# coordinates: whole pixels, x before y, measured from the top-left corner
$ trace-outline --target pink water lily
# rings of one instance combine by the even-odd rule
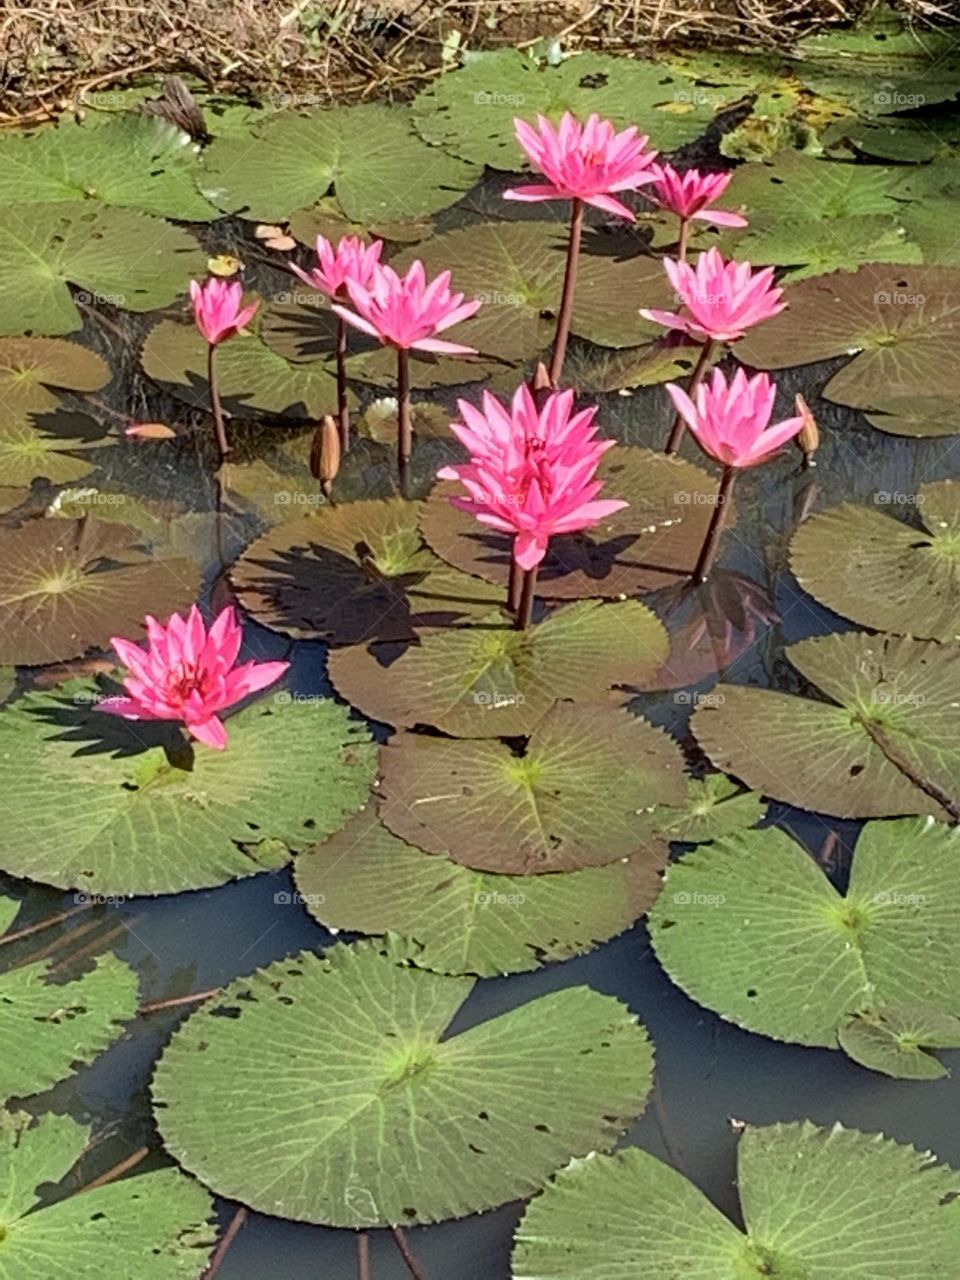
[[[438,339],[437,334],[474,315],[483,303],[479,298],[464,303],[464,295],[450,291],[451,271],[443,271],[428,284],[423,263],[416,259],[402,278],[391,266],[376,265],[366,286],[348,277],[346,285],[354,310],[336,304],[333,310],[349,323],[383,343],[404,350],[411,349],[450,355],[476,355],[474,348]]]
[[[729,382],[720,368],[713,371],[712,378],[699,386],[693,399],[677,384],[668,384],[667,389],[676,408],[705,452],[725,466],[739,469],[759,465],[802,430],[805,420],[801,415],[770,425],[777,388],[767,374],[761,372],[750,379],[740,367]]]
[[[291,270],[308,285],[329,297],[341,301],[348,301],[347,281],[352,280],[360,287],[367,289],[371,286],[375,267],[379,264],[384,242],[377,239],[368,245],[358,237],[345,236],[335,245],[319,234],[316,241],[317,266],[308,271],[291,264]]]
[[[196,280],[191,281],[190,290],[197,327],[210,345],[215,345],[234,335],[249,323],[259,306],[258,301],[242,308],[243,289],[239,281],[228,282],[214,277],[202,285]]]
[[[665,258],[664,266],[676,292],[689,314],[650,309],[641,310],[641,315],[669,328],[685,332],[698,340],[735,341],[743,337],[750,328],[780,313],[787,305],[782,299],[783,290],[773,285],[774,269],[770,267],[757,271],[747,262],[726,261],[715,247],[700,255],[695,267],[680,261]]]
[[[149,646],[147,650],[125,637],[113,637],[110,644],[130,673],[123,682],[127,695],[105,698],[96,709],[132,720],[169,720],[182,722],[192,737],[219,751],[227,746],[227,733],[218,713],[277,680],[290,666],[283,661],[235,663],[242,643],[242,630],[230,605],[222,610],[208,630],[195,604],[186,617],[174,613],[165,627],[150,615],[145,620]]]
[[[632,126],[618,133],[611,122],[593,113],[583,125],[569,112],[565,112],[558,129],[543,115],[538,116],[536,127],[521,119],[514,120],[517,139],[532,165],[547,178],[548,183],[518,186],[505,191],[505,198],[523,201],[543,201],[561,199],[576,199],[607,212],[633,221],[636,215],[624,204],[615,198],[614,193],[635,189],[654,180],[653,165],[657,152],[646,150],[649,139]]]
[[[702,173],[695,169],[680,172],[668,164],[654,165],[655,183],[647,195],[659,206],[676,214],[682,221],[697,220],[723,226],[739,228],[748,225],[747,219],[740,214],[714,209],[709,207],[724,194],[733,176],[730,172]]]

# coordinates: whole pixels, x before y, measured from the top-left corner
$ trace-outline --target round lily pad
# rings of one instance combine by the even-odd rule
[[[770,164],[746,164],[737,170],[724,197],[724,206],[741,209],[748,218],[751,227],[769,229],[775,239],[777,224],[804,222],[819,224],[824,235],[832,235],[832,224],[837,222],[837,238],[842,238],[845,219],[872,215],[894,215],[899,206],[891,193],[902,175],[894,166],[866,165],[820,158],[798,151],[784,151]]]
[[[364,646],[335,652],[329,656],[330,677],[342,696],[373,718],[396,726],[431,725],[453,736],[482,738],[521,735],[532,731],[557,699],[607,701],[611,689],[641,681],[660,668],[669,650],[666,632],[654,613],[635,600],[604,604],[595,600],[572,603],[522,632],[500,613],[489,613],[456,630],[429,630],[397,656]]]
[[[247,134],[230,134],[219,138],[205,151],[203,169],[198,180],[201,191],[221,209],[259,220],[274,220],[316,203],[333,185],[339,205],[349,219],[364,222],[413,220],[447,207],[473,186],[479,175],[476,167],[424,142],[412,129],[408,109],[375,104],[306,112],[283,112],[269,118]]]
[[[841,1048],[852,1058],[863,1066],[899,1079],[931,1080],[943,1078],[949,1074],[946,1068],[930,1051],[937,1048],[960,1048],[960,1018],[923,1003],[882,1007],[854,1015],[839,1028],[838,1037]]]
[[[443,626],[469,616],[479,616],[501,602],[502,590],[451,568],[425,547],[419,529],[417,504],[395,499],[326,506],[278,525],[251,544],[231,570],[231,580],[245,608],[267,626],[298,637],[319,637],[355,643],[379,639],[413,639],[415,627]]]
[[[730,836],[689,854],[668,868],[663,890],[650,914],[651,943],[668,974],[693,999],[747,1030],[796,1043],[833,1047],[852,1014],[869,1014],[880,1007],[922,1003],[955,1015],[960,1012],[960,996],[955,979],[960,963],[960,838],[954,830],[926,819],[868,824],[859,839],[847,894],[840,895],[814,860],[782,831],[772,828]]]
[[[765,817],[767,808],[758,792],[745,791],[733,780],[721,773],[711,773],[703,779],[689,779],[687,800],[679,809],[664,808],[658,815],[661,832],[672,840],[680,842],[702,843],[728,836],[757,825]]]
[[[691,463],[641,447],[619,446],[603,457],[597,474],[604,482],[603,497],[626,499],[630,504],[585,533],[554,537],[539,570],[537,590],[542,597],[560,599],[641,594],[688,579],[702,547],[717,492],[718,480]],[[481,525],[471,514],[452,507],[448,497],[464,492],[455,482],[441,482],[433,491],[421,516],[421,530],[432,549],[455,567],[506,586],[512,554],[512,538]],[[735,508],[731,508],[727,521],[735,519]]]
[[[4,426],[11,419],[21,420],[31,413],[48,413],[59,409],[60,399],[54,388],[62,388],[77,391],[96,391],[110,380],[111,374],[107,363],[96,353],[76,343],[59,339],[29,338],[0,339],[0,398],[4,411]]]
[[[392,941],[333,947],[324,957],[305,952],[237,981],[193,1016],[174,1035],[157,1068],[153,1088],[158,1124],[167,1147],[184,1166],[221,1194],[271,1214],[323,1224],[356,1227],[438,1221],[481,1211],[534,1193],[569,1156],[610,1148],[643,1107],[652,1083],[652,1050],[644,1030],[618,1001],[581,987],[553,993],[452,1036],[447,1029],[474,985],[471,979],[438,975],[409,965],[405,946]],[[288,1089],[264,1089],[265,1080],[290,1082]]]
[[[873,427],[890,434],[918,438],[940,437],[960,433],[960,418],[956,400],[934,395],[921,397],[884,397],[884,413],[867,414],[867,419]]]
[[[838,271],[855,272],[864,264],[881,263],[917,264],[925,260],[921,246],[909,234],[902,223],[889,216],[877,214],[844,217],[833,220],[789,218],[775,223],[754,228],[737,237],[736,252],[742,258],[756,265],[788,266],[792,269],[781,276],[781,283],[789,283]]]
[[[135,1016],[138,1003],[138,981],[135,972],[111,953],[97,958],[92,969],[69,983],[50,983],[48,966],[41,960],[0,972],[0,1035],[6,1048],[0,1066],[0,1100],[37,1094],[66,1079],[79,1064],[87,1063],[121,1036],[123,1022]],[[5,930],[16,916],[20,904],[10,899],[0,899],[0,930]]]
[[[128,1178],[69,1195],[61,1188],[51,1203],[48,1184],[61,1182],[91,1142],[91,1131],[66,1115],[47,1114],[36,1120],[26,1114],[0,1112],[0,1181],[7,1191],[0,1218],[4,1280],[35,1280],[39,1277],[79,1276],[86,1280],[115,1280],[120,1276],[137,1276],[139,1280],[194,1280],[205,1266],[216,1241],[212,1199],[202,1187],[176,1170],[168,1169]]]
[[[73,454],[90,448],[111,445],[115,442],[94,419],[82,414],[61,412],[0,420],[0,474],[12,484],[29,485],[36,477],[43,477],[55,484],[69,483],[88,475],[94,467],[91,463]]]
[[[113,634],[129,634],[149,612],[162,618],[195,601],[199,588],[199,571],[188,559],[155,559],[143,548],[136,530],[88,516],[74,521],[34,519],[20,527],[0,533],[0,607],[3,617],[0,661],[26,666],[77,657],[90,648],[105,645]]]
[[[77,299],[93,305],[108,304],[139,313],[169,304],[185,292],[190,278],[204,274],[206,258],[194,237],[160,219],[125,209],[88,204],[17,204],[0,209],[0,335],[28,333],[61,335],[81,328],[82,319],[67,284],[79,287]]]
[[[411,956],[415,964],[441,973],[489,976],[528,971],[584,953],[631,926],[657,897],[666,851],[655,847],[610,865],[562,874],[531,877],[498,875],[470,870],[445,857],[425,853],[395,836],[367,809],[327,841],[300,854],[294,863],[297,888],[310,913],[330,929],[384,935],[392,932],[413,939],[420,948]]]
[[[859,1274],[872,1280],[939,1280],[953,1266],[950,1240],[956,1173],[935,1162],[932,1155],[883,1137],[835,1126],[827,1130],[806,1122],[747,1128],[739,1141],[737,1182],[745,1231],[741,1231],[680,1173],[638,1147],[570,1162],[528,1208],[518,1228],[512,1275],[517,1280],[609,1280],[621,1276],[636,1280],[760,1280],[764,1277],[846,1280]]]
[[[960,486],[948,479],[923,486],[910,504],[910,523],[901,517],[905,510],[893,501],[898,495],[881,492],[874,501],[889,500],[873,507],[846,503],[816,516],[800,525],[791,545],[791,566],[801,587],[837,613],[872,629],[946,641],[960,641]]]
[[[285,690],[266,695],[229,718],[229,746],[222,752],[185,745],[180,729],[169,722],[127,721],[97,710],[98,686],[75,681],[56,693],[27,695],[0,712],[0,754],[16,783],[0,816],[0,867],[9,873],[62,887],[109,894],[160,894],[213,886],[283,864],[287,853],[277,842],[295,849],[333,832],[366,802],[375,767],[374,749],[363,726],[330,699],[296,700]]]
[[[791,805],[844,817],[876,817],[923,813],[945,818],[958,809],[960,755],[955,734],[957,690],[960,685],[960,652],[916,639],[848,633],[800,641],[786,650],[792,664],[831,701],[739,686],[721,685],[722,698],[698,706],[691,723],[697,739],[715,765],[741,779],[749,787]]]
[[[520,755],[498,741],[452,740],[404,732],[380,751],[381,818],[392,832],[408,842],[431,853],[444,853],[463,865],[500,874],[527,875],[605,865],[648,849],[662,846],[653,809],[658,805],[682,803],[685,787],[682,756],[675,742],[661,730],[619,708],[560,702],[542,719]]]

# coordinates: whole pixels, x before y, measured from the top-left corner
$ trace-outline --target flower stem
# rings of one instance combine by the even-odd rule
[[[538,571],[538,566],[534,565],[531,569],[523,571],[522,584],[516,618],[516,629],[525,630],[529,627],[532,617]]]
[[[701,347],[697,362],[692,373],[687,389],[688,396],[693,400],[706,372],[707,366],[714,347],[714,342],[713,338],[707,338]],[[665,454],[672,455],[677,452],[684,437],[686,424],[682,416],[679,412],[675,416],[670,436],[665,449]]]
[[[343,318],[338,316],[337,323],[336,348],[338,406],[338,420],[341,454],[345,454],[349,447],[350,435],[350,420],[347,396],[346,358],[347,354],[347,325]]]
[[[522,572],[515,559],[511,556],[509,575],[507,605],[510,612],[516,615],[519,609],[522,577]]]
[[[230,446],[227,439],[217,380],[217,343],[208,343],[208,381],[211,407],[220,459],[221,463],[230,452]]]
[[[358,1254],[358,1280],[371,1280],[369,1236],[364,1232],[359,1232],[357,1236]]]
[[[688,246],[690,230],[690,222],[688,218],[680,217],[680,224],[678,250],[678,255],[679,261],[685,263],[687,260]]]
[[[572,208],[564,282],[549,374],[552,385],[557,386],[562,373],[572,318],[583,222],[583,202],[575,197],[572,202]]]
[[[392,1226],[391,1231],[398,1249],[410,1273],[414,1280],[427,1280],[426,1274],[421,1267],[408,1242],[404,1231],[399,1226]]]
[[[701,585],[707,581],[715,559],[731,498],[736,476],[736,468],[727,464],[722,475],[715,506],[705,540],[693,574],[693,581]]]
[[[398,418],[398,467],[402,488],[406,486],[408,469],[412,451],[412,417],[409,378],[409,358],[407,349],[397,348]]]

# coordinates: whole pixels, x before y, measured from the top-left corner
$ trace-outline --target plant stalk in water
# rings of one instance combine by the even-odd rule
[[[398,418],[398,467],[402,489],[406,490],[408,479],[408,471],[412,450],[413,435],[409,377],[409,352],[404,348],[397,348]]]
[[[538,565],[534,565],[531,569],[523,571],[519,602],[516,617],[516,627],[520,630],[526,630],[531,624],[538,571]]]
[[[338,425],[341,453],[345,454],[349,447],[350,439],[350,419],[347,395],[346,359],[348,350],[347,339],[347,322],[339,315],[337,320],[336,351],[338,408]]]
[[[581,199],[573,198],[564,281],[549,373],[551,385],[556,386],[559,382],[562,373],[571,325],[582,234],[584,205]]]
[[[370,1253],[369,1236],[364,1232],[359,1232],[357,1236],[358,1256],[358,1280],[371,1280]]]
[[[693,574],[693,580],[697,583],[705,583],[709,577],[717,552],[726,517],[726,512],[731,500],[737,469],[731,465],[726,465],[721,480],[715,506],[713,511],[705,540]]]
[[[697,391],[703,380],[714,346],[714,340],[708,337],[702,344],[697,362],[691,375],[686,391],[691,400],[695,400]],[[665,454],[669,456],[677,453],[686,431],[686,424],[681,414],[677,411],[665,450]]]
[[[214,424],[216,439],[221,462],[230,454],[230,446],[227,438],[218,385],[217,352],[217,343],[208,343],[208,380],[211,408]]]

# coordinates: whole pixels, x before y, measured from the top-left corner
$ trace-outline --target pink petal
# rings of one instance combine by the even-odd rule
[[[202,743],[216,750],[225,750],[228,740],[227,732],[221,721],[215,715],[203,720],[192,721],[186,726],[190,735]]]

